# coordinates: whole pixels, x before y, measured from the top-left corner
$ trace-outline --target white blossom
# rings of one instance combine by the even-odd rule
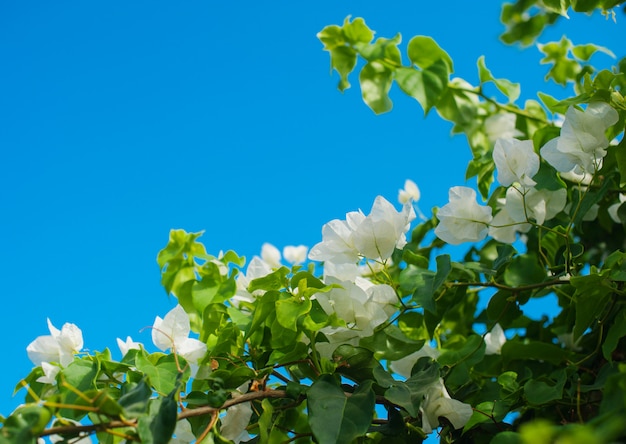
[[[625,202],[626,202],[626,195],[620,192],[619,197],[619,202],[611,205],[607,208],[608,213],[611,218],[615,223],[622,224],[622,222],[618,215],[618,211],[620,206]]]
[[[175,429],[173,433],[174,437],[170,439],[169,444],[189,444],[195,442],[196,438],[192,431],[191,425],[187,419],[183,419],[177,421]]]
[[[449,420],[453,427],[456,429],[462,428],[468,421],[474,412],[471,405],[462,402],[451,398],[446,389],[442,377],[437,382],[428,387],[423,401],[420,408],[422,412],[422,428],[426,434],[430,434],[439,423],[438,417],[444,417]]]
[[[252,411],[250,402],[243,402],[228,408],[225,415],[221,419],[220,435],[225,438],[232,441],[236,444],[248,441],[252,438],[246,429],[252,416]],[[239,387],[236,391],[232,393],[232,397],[235,398],[242,395],[247,389],[249,382],[246,382]]]
[[[411,376],[412,369],[419,359],[423,357],[428,357],[435,360],[439,357],[440,351],[436,348],[432,347],[429,343],[425,343],[421,349],[406,356],[405,357],[391,362],[390,367],[393,372],[407,378]]]
[[[492,220],[492,209],[487,206],[482,206],[477,203],[475,191],[470,188],[461,186],[451,187],[449,194],[449,203],[445,205],[438,211],[437,216],[439,223],[435,230],[435,234],[441,239],[450,244],[456,245],[466,242],[475,242],[484,239],[488,231],[488,226]]]
[[[185,311],[182,306],[178,305],[166,314],[165,318],[156,317],[152,329],[152,339],[155,346],[163,351],[171,349],[184,358],[191,364],[196,364],[205,356],[207,349],[207,345],[196,339],[189,337],[190,331],[190,323],[188,315]]]
[[[363,257],[374,260],[387,260],[396,248],[402,248],[406,243],[406,233],[410,227],[410,223],[415,217],[415,212],[409,203],[405,204],[402,211],[398,212],[387,200],[378,195],[373,205],[370,213],[367,217],[361,211],[347,213],[345,221],[339,220],[334,220],[324,225],[322,229],[322,241],[314,246],[308,255],[311,260],[341,263],[356,263]]]
[[[125,341],[123,341],[119,338],[117,338],[117,343],[121,353],[123,357],[124,356],[128,353],[129,350],[140,350],[142,346],[142,344],[138,342],[133,341],[131,337],[129,336],[128,335]]]
[[[352,212],[347,214],[347,218],[345,221],[336,219],[329,222],[322,227],[322,241],[314,246],[309,253],[309,259],[319,261],[338,263],[356,263],[359,259],[359,253],[354,245],[352,237],[354,229],[354,225],[351,226],[351,220],[357,223],[358,219],[363,219],[366,217],[361,213]]]
[[[235,296],[231,298],[231,302],[235,307],[239,308],[241,302],[253,302],[256,296],[262,295],[265,291],[261,290],[256,290],[252,293],[248,292],[248,288],[252,280],[260,278],[272,273],[272,269],[270,265],[258,256],[254,256],[248,265],[245,274],[243,273],[238,274],[236,280],[236,286],[237,288]]]
[[[486,333],[484,337],[484,341],[486,346],[485,351],[485,355],[500,354],[502,346],[507,340],[503,330],[500,324],[496,323],[490,332]]]
[[[495,143],[496,140],[502,138],[508,138],[519,137],[523,135],[523,133],[516,129],[516,115],[512,113],[498,113],[488,117],[484,123],[485,132],[491,144]]]
[[[416,183],[409,179],[407,179],[404,185],[404,189],[399,190],[398,199],[400,203],[404,205],[404,204],[412,202],[418,202],[421,196],[420,191]]]
[[[532,140],[526,140],[522,141],[512,138],[500,138],[495,143],[493,151],[493,157],[497,170],[497,179],[500,184],[504,186],[509,186],[516,182],[525,187],[531,187],[537,184],[532,178],[539,171],[540,161],[539,156],[535,153]]]
[[[294,265],[298,265],[306,261],[308,251],[308,247],[302,245],[297,246],[286,246],[283,250],[283,255],[286,261]]]
[[[261,251],[261,257],[270,267],[275,268],[281,268],[281,255],[279,250],[273,245],[269,243],[263,243]]]
[[[82,332],[75,324],[69,323],[65,323],[61,330],[56,329],[48,318],[48,327],[51,335],[39,336],[27,346],[27,353],[30,360],[37,366],[42,364],[42,362],[57,362],[64,368],[73,361],[74,355],[79,352],[83,347],[83,341]]]
[[[593,102],[588,105],[585,111],[581,111],[572,106],[567,110],[564,123],[561,129],[560,136],[548,142],[540,151],[543,158],[559,172],[568,172],[573,170],[577,173],[587,172],[592,173],[599,169],[606,152],[609,142],[605,134],[607,129],[618,121],[618,114],[614,109],[604,102]]]
[[[527,220],[533,220],[540,225],[549,220],[565,209],[567,194],[566,189],[550,190],[532,188],[523,192],[513,187],[508,187],[504,202],[500,204],[500,209],[491,221],[489,229],[489,235],[500,242],[511,243],[515,242],[517,233],[526,233],[531,227]]]
[[[41,366],[45,376],[38,377],[36,381],[41,383],[56,385],[56,377],[61,369],[59,366],[45,362],[41,362]]]

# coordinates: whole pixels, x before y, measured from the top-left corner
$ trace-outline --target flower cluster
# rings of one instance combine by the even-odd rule
[[[526,233],[533,224],[542,225],[565,209],[567,204],[567,192],[565,188],[552,189],[540,188],[534,178],[540,170],[541,158],[562,175],[580,174],[593,176],[601,167],[609,142],[605,134],[608,128],[616,123],[618,118],[617,112],[604,102],[592,102],[582,111],[570,106],[567,112],[559,137],[552,139],[540,149],[541,157],[536,153],[532,140],[519,140],[511,136],[510,120],[502,118],[497,120],[506,126],[495,141],[492,155],[496,167],[498,184],[506,188],[505,197],[497,200],[495,208],[479,204],[476,200],[476,193],[469,187],[453,187],[450,191],[449,202],[436,213],[440,222],[434,233],[441,239],[452,245],[483,240],[488,235],[501,242],[514,243],[518,233]],[[494,127],[496,121],[489,121],[490,133],[497,133]]]
[[[83,341],[82,332],[75,324],[69,323],[65,323],[60,330],[54,327],[49,318],[47,321],[50,335],[39,336],[27,346],[27,353],[30,360],[37,366],[41,366],[45,375],[37,379],[38,382],[50,384],[56,384],[56,376],[62,368],[68,366],[73,360],[76,353],[80,352],[83,347]]]

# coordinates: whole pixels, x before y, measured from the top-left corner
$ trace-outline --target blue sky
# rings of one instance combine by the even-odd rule
[[[329,76],[329,59],[315,35],[327,24],[340,24],[346,16],[363,17],[378,36],[391,37],[400,31],[406,42],[416,34],[433,36],[455,61],[455,75],[477,83],[476,60],[482,54],[494,75],[522,82],[522,99],[535,98],[539,88],[557,97],[569,97],[569,91],[542,83],[547,68],[538,64],[541,56],[535,48],[508,47],[500,43],[499,2],[477,3],[457,0],[447,1],[445,10],[435,2],[318,1],[314,2],[169,2],[153,0],[126,2],[5,2],[0,8],[0,189],[0,222],[5,248],[0,260],[4,305],[0,315],[0,332],[4,340],[0,385],[0,413],[6,415],[22,400],[22,393],[11,399],[13,387],[32,367],[24,348],[37,336],[47,334],[46,317],[59,328],[66,322],[76,323],[83,331],[87,350],[101,350],[108,346],[119,357],[115,338],[130,335],[136,340],[150,344],[149,331],[139,332],[175,305],[162,288],[155,254],[167,244],[169,229],[206,230],[202,239],[211,253],[232,249],[251,259],[266,241],[278,246],[318,243],[323,223],[360,208],[367,212],[378,194],[396,203],[397,191],[409,177],[422,188],[421,211],[445,204],[449,187],[464,184],[464,170],[471,157],[463,138],[450,136],[450,125],[433,114],[425,118],[418,104],[393,88],[394,111],[377,117],[362,103],[355,76],[352,88],[342,95],[336,89],[337,75]],[[619,12],[617,25],[599,16],[563,20],[539,41],[558,40],[564,32],[577,44],[594,42],[609,47],[622,58],[626,16]],[[608,65],[612,60],[599,54],[597,65]]]

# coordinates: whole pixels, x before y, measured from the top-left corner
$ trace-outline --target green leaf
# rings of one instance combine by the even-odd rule
[[[440,61],[444,62],[447,69],[447,76],[454,71],[452,60],[446,51],[441,48],[431,37],[425,36],[415,36],[409,41],[407,49],[409,58],[413,64],[423,69],[427,69]]]
[[[503,344],[501,351],[502,360],[507,366],[511,361],[524,360],[540,360],[548,362],[554,365],[562,364],[569,356],[571,353],[556,345],[539,341],[510,339]]]
[[[615,150],[614,150],[617,162],[617,164],[620,176],[620,187],[626,186],[626,138],[623,138],[617,146]]]
[[[356,18],[350,23],[350,15],[344,20],[343,29],[343,34],[348,42],[353,44],[360,43],[367,43],[371,42],[374,37],[374,32],[367,26],[362,18]]]
[[[357,62],[357,54],[355,50],[347,46],[339,46],[330,50],[331,64],[331,70],[336,70],[340,76],[340,79],[338,85],[338,89],[342,92],[351,87],[348,77],[355,67]]]
[[[592,44],[587,44],[583,45],[577,45],[572,48],[572,54],[577,58],[584,61],[588,61],[596,52],[601,52],[608,55],[613,58],[616,58],[615,54],[607,48],[600,46]]]
[[[177,360],[183,369],[186,365],[186,361],[181,357],[173,354],[165,355],[158,353],[148,355],[146,351],[142,350],[136,357],[136,366],[138,370],[146,375],[150,383],[158,393],[162,394],[171,392],[175,388],[178,374]],[[188,367],[186,372],[188,378],[189,372]],[[156,357],[156,363],[152,362]]]
[[[289,297],[291,298],[278,300],[275,305],[276,309],[276,318],[281,325],[286,328],[293,331],[297,331],[297,327],[298,319],[309,312],[312,306],[311,301],[308,299],[301,300],[295,297]]]
[[[573,340],[576,341],[606,309],[606,306],[612,293],[615,289],[615,284],[604,276],[599,274],[592,274],[585,276],[576,276],[571,278],[570,282],[576,289],[574,296],[576,303],[576,320],[573,330]]]
[[[425,341],[423,339],[415,340],[408,337],[397,326],[392,324],[383,329],[377,331],[371,336],[360,340],[359,345],[373,351],[377,359],[396,360],[406,356],[422,348]]]
[[[437,360],[439,364],[452,367],[462,362],[464,362],[469,365],[474,364],[483,359],[485,349],[485,345],[482,337],[473,333],[463,341],[459,341],[459,343],[454,344],[454,348],[445,348]]]
[[[604,342],[602,345],[603,356],[610,362],[612,362],[612,353],[616,350],[619,340],[626,336],[626,309],[621,309],[615,317],[613,322],[608,331]]]
[[[336,25],[330,25],[325,27],[317,34],[317,38],[324,44],[324,49],[327,50],[333,49],[334,47],[343,45],[346,43],[342,28]]]
[[[175,429],[177,417],[177,404],[174,398],[174,393],[162,398],[158,398],[151,401],[149,408],[149,414],[139,418],[137,429],[140,439],[143,444],[168,444],[172,436]]]
[[[523,254],[513,258],[504,271],[504,281],[508,286],[516,287],[535,283],[542,282],[546,279],[547,273],[545,269],[541,266],[537,257],[533,254]]]
[[[168,245],[157,254],[157,262],[161,270],[174,260],[186,259],[193,256],[200,257],[206,256],[206,250],[203,244],[195,241],[203,234],[203,232],[193,233],[188,233],[184,230],[170,230],[169,240]]]
[[[505,403],[496,401],[487,401],[479,404],[473,408],[473,414],[463,428],[464,433],[471,429],[476,425],[487,422],[501,422],[509,412],[509,408]]]
[[[360,73],[360,83],[363,100],[376,114],[380,114],[390,111],[392,107],[392,103],[388,96],[392,81],[391,71],[381,63],[373,61],[366,64],[362,69]]]
[[[546,55],[540,62],[544,64],[553,64],[546,76],[546,80],[552,78],[555,82],[564,86],[570,81],[574,81],[581,70],[580,64],[576,61],[568,57],[569,52],[573,46],[571,41],[564,36],[559,42],[551,42],[544,44],[538,44],[538,49]]]
[[[492,82],[498,89],[501,92],[507,97],[510,103],[515,102],[519,98],[520,92],[520,83],[514,83],[506,79],[496,79],[485,65],[484,56],[480,56],[477,62],[479,73],[479,79],[481,83]]]
[[[437,104],[444,90],[446,89],[449,75],[447,66],[443,60],[439,60],[432,65],[427,69],[419,71],[412,68],[402,67],[395,69],[395,79],[399,87],[408,95],[416,99],[422,107],[425,115]]]
[[[516,298],[512,297],[511,292],[499,291],[490,298],[487,308],[487,315],[490,320],[496,321],[504,328],[509,327],[514,320],[518,318],[523,314],[518,305]]]
[[[63,391],[63,403],[71,405],[77,404],[77,400],[79,397],[79,393],[83,393],[91,389],[96,389],[96,380],[100,368],[99,361],[93,359],[85,358],[87,359],[75,360],[61,371],[61,376],[64,383],[72,388]],[[60,409],[60,415],[66,418],[77,420],[85,416],[86,411],[82,410],[66,409]]]
[[[565,369],[555,371],[551,378],[532,379],[524,385],[524,392],[527,399],[530,404],[539,405],[545,404],[555,400],[563,399],[563,390],[567,377]]]
[[[375,396],[371,387],[373,382],[369,381],[359,386],[348,398],[332,375],[322,374],[312,385],[307,392],[307,402],[310,427],[317,441],[321,444],[339,444],[350,443],[367,432],[373,418],[375,403]]]
[[[378,370],[382,370],[382,366],[374,357],[374,353],[370,350],[363,347],[357,347],[347,344],[342,344],[333,352],[332,357],[333,361],[336,365],[335,372],[343,375],[357,382],[374,379],[374,372]]]
[[[135,418],[146,412],[148,407],[148,402],[152,394],[152,390],[146,381],[146,378],[142,378],[138,383],[134,384],[126,383],[128,384],[123,386],[124,390],[124,394],[117,400],[124,410],[124,416],[127,418]]]
[[[39,405],[31,404],[19,406],[7,419],[3,421],[3,425],[0,429],[0,443],[5,444],[35,444],[37,441],[37,435],[45,429],[52,417],[52,412],[47,408]]]
[[[499,433],[494,436],[490,442],[490,444],[524,444],[523,438],[518,433],[509,431],[505,431]]]
[[[444,91],[437,104],[436,111],[443,118],[454,123],[456,127],[452,130],[456,133],[461,132],[466,128],[469,128],[475,125],[478,111],[478,105],[476,101],[476,95],[465,91],[465,89],[472,89],[471,85],[459,80],[452,80]]]
[[[275,290],[279,290],[283,288],[287,284],[286,277],[290,271],[288,268],[283,266],[269,274],[263,277],[255,279],[251,281],[248,287],[248,291],[252,293],[253,292],[260,289],[266,291]]]

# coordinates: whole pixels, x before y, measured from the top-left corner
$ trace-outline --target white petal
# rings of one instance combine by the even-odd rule
[[[269,243],[263,243],[261,253],[261,258],[273,268],[281,268],[281,255],[279,250],[273,245]]]
[[[165,351],[174,345],[187,339],[190,332],[190,323],[189,318],[182,306],[178,305],[167,313],[164,319],[157,316],[153,325],[152,334],[152,338],[153,342],[160,350]]]
[[[47,362],[41,362],[41,366],[44,373],[44,376],[39,377],[36,381],[41,383],[48,384],[52,384],[52,385],[56,384],[56,376],[61,369],[59,366],[54,365]]]
[[[176,352],[183,357],[189,362],[195,364],[204,357],[207,351],[207,347],[206,344],[196,339],[190,338],[186,338],[181,341],[176,343]]]
[[[227,409],[226,415],[221,420],[220,434],[225,438],[231,440],[237,444],[243,441],[249,441],[251,438],[246,429],[253,413],[249,402],[245,402],[234,406]]]
[[[131,337],[129,336],[128,335],[125,341],[123,341],[119,338],[117,338],[117,343],[123,357],[124,356],[128,353],[128,351],[133,349],[140,350],[142,344],[138,342],[133,341]]]
[[[33,363],[34,365],[38,366],[42,364],[42,362],[60,362],[60,348],[57,340],[52,335],[47,335],[43,336],[39,336],[27,346],[26,350],[29,358]]]
[[[506,341],[506,337],[502,328],[499,324],[496,324],[489,333],[485,334],[484,339],[486,347],[485,351],[485,355],[500,354],[502,346]]]
[[[288,262],[295,265],[305,262],[307,255],[308,251],[308,247],[302,245],[297,246],[286,246],[283,251],[283,255]]]

